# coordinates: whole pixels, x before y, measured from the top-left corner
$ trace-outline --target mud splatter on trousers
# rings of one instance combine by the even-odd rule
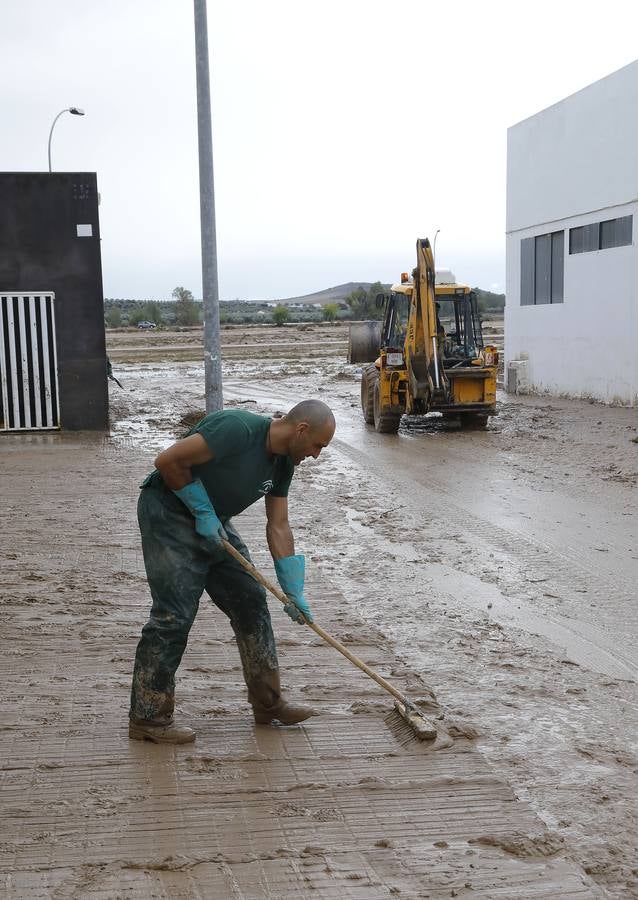
[[[160,482],[142,488],[138,503],[138,515],[146,573],[153,601],[149,619],[143,629],[136,653],[131,696],[130,717],[167,723],[172,720],[174,708],[175,674],[187,645],[188,635],[198,610],[201,596],[206,591],[216,606],[228,616],[236,638],[246,683],[249,687],[279,669],[273,632],[264,589],[235,561],[222,549],[217,549],[195,531],[193,517],[177,497]],[[224,522],[229,542],[250,560],[248,550],[231,522]]]

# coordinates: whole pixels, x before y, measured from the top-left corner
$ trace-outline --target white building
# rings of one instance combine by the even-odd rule
[[[505,350],[507,388],[526,389],[638,406],[638,60],[508,130]]]

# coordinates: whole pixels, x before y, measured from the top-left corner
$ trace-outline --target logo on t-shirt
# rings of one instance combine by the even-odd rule
[[[264,481],[259,489],[259,492],[265,495],[271,491],[273,487],[273,481],[271,480]]]

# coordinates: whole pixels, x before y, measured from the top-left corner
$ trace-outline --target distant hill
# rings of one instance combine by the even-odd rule
[[[327,304],[344,302],[345,298],[358,288],[363,288],[366,292],[372,287],[372,282],[350,282],[309,294],[293,297],[278,299],[277,303],[308,305],[319,304],[323,306]],[[476,287],[472,289],[476,292],[480,308],[503,308],[505,304],[505,294],[498,294]],[[384,283],[383,289],[388,291],[392,285]]]
[[[309,294],[295,297],[283,298],[277,301],[283,304],[318,304],[325,305],[329,303],[336,303],[343,302],[348,295],[358,288],[362,288],[367,291],[373,283],[369,282],[350,282]],[[384,289],[389,289],[390,285],[384,285]]]

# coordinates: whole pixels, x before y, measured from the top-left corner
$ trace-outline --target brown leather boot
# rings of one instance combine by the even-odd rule
[[[159,723],[148,720],[131,719],[129,723],[129,738],[136,740],[147,740],[157,743],[165,743],[180,744],[189,743],[195,740],[197,734],[192,728],[182,725],[177,725],[172,722],[166,723]]]
[[[251,680],[248,686],[249,690],[249,701],[253,708],[255,723],[265,725],[278,722],[284,725],[298,724],[312,716],[316,715],[316,711],[309,707],[287,703],[281,696],[279,672],[277,670],[263,672],[259,677]]]

